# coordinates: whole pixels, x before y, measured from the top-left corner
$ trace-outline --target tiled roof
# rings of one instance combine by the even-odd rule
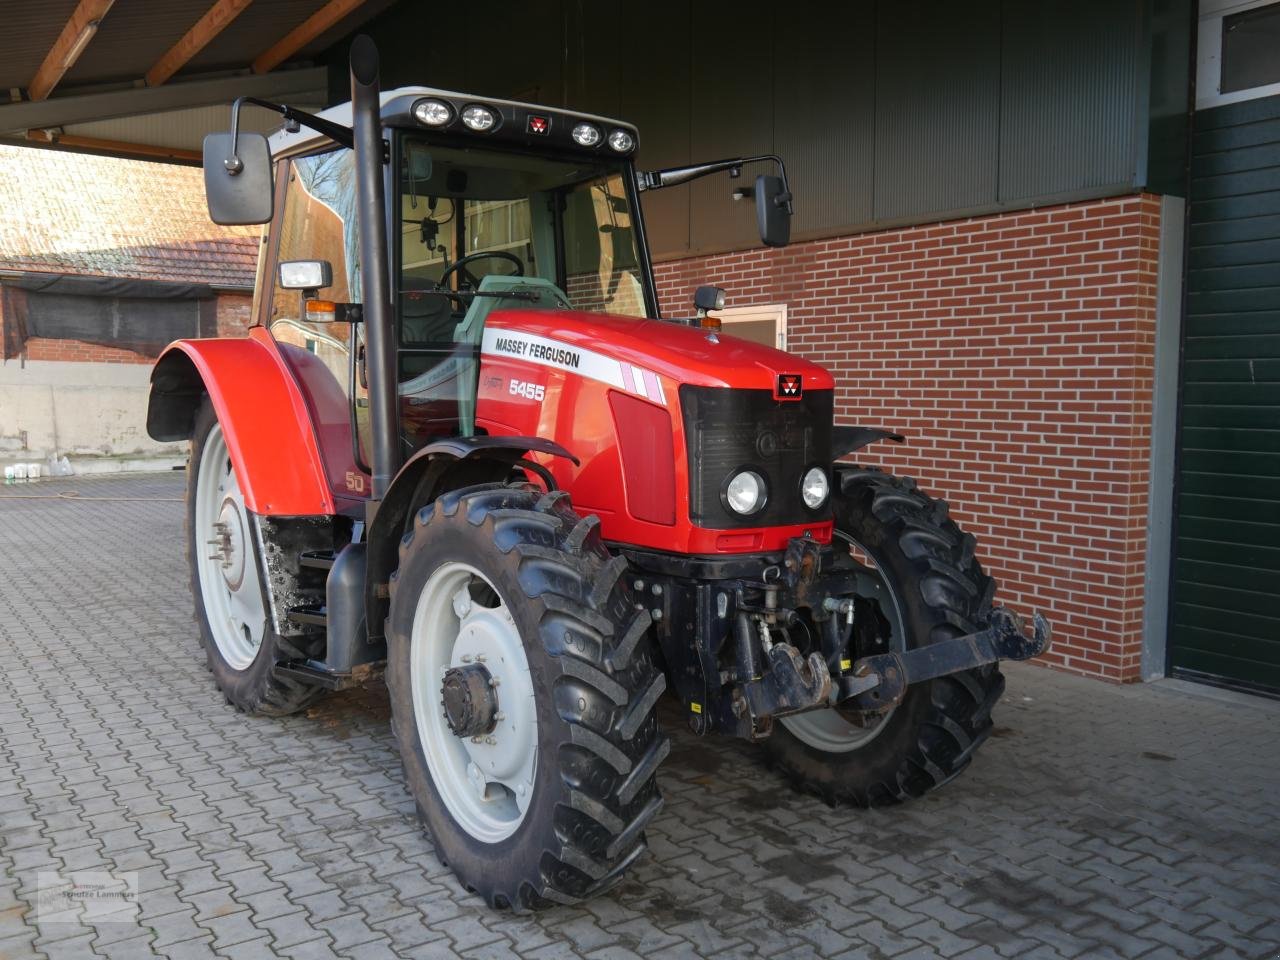
[[[217,286],[252,287],[261,227],[219,227],[208,219],[201,172],[198,168],[0,145],[0,270],[212,284]]]

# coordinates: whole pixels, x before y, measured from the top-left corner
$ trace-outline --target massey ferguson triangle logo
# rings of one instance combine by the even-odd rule
[[[803,388],[801,375],[791,374],[779,374],[777,382],[777,394],[779,398],[790,399],[797,399],[802,397]]]

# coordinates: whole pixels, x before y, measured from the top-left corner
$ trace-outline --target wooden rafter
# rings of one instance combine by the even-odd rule
[[[367,0],[330,0],[322,8],[271,46],[254,60],[251,67],[253,74],[267,73],[286,60],[362,5]]]
[[[202,158],[201,153],[183,149],[97,138],[63,133],[57,130],[39,129],[30,129],[26,131],[26,140],[96,151],[117,155],[198,163]]]
[[[147,71],[145,78],[147,85],[153,87],[163,84],[222,32],[253,0],[216,0],[201,18]]]
[[[98,24],[114,4],[114,0],[81,0],[34,75],[27,88],[28,99],[38,102],[47,98],[67,71],[71,68],[95,32]]]

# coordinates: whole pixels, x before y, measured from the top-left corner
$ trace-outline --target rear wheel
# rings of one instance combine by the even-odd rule
[[[598,520],[576,516],[563,493],[544,494],[528,486],[487,485],[450,492],[417,513],[401,544],[399,568],[391,581],[387,671],[396,733],[410,789],[438,852],[467,888],[480,893],[493,906],[523,909],[581,900],[610,888],[644,849],[643,829],[662,805],[653,773],[670,747],[658,730],[654,708],[666,685],[652,655],[648,613],[636,610],[625,583],[626,561],[609,555],[598,535]]]
[[[245,712],[282,716],[303,709],[322,691],[274,674],[276,661],[311,655],[272,631],[252,524],[222,429],[207,397],[196,415],[188,473],[187,500],[187,546],[196,619],[209,670],[228,703]]]
[[[769,756],[797,788],[817,794],[827,801],[867,807],[891,804],[918,797],[954,778],[965,768],[991,731],[991,710],[1005,685],[995,664],[911,685],[900,704],[880,717],[866,718],[834,707],[781,719],[765,746]],[[838,468],[834,508],[836,541],[877,572],[883,589],[878,600],[858,602],[855,655],[910,649],[976,631],[990,619],[994,584],[975,559],[975,541],[949,518],[946,503],[920,492],[911,478],[899,478],[873,469]]]

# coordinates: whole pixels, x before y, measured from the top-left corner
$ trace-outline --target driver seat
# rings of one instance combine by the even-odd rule
[[[453,343],[457,323],[449,298],[435,292],[434,281],[418,277],[404,276],[401,294],[401,326],[400,342],[405,343]]]

